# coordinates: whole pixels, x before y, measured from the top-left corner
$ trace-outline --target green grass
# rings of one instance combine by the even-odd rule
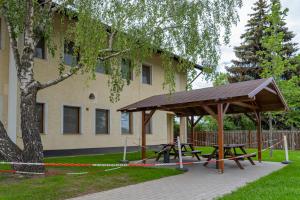
[[[289,156],[292,163],[282,169],[260,179],[254,182],[250,183],[243,187],[223,197],[219,198],[219,200],[241,200],[239,199],[248,200],[272,200],[276,199],[285,200],[296,200],[300,199],[300,151],[289,151]],[[280,162],[284,160],[285,156],[284,151],[280,150],[274,150],[272,159],[270,156],[270,152],[268,151],[263,152],[262,156],[264,161],[269,161]],[[256,152],[256,149],[249,149],[248,152]]]
[[[135,168],[123,167],[119,169],[111,171],[103,171],[109,168],[89,167],[74,167],[70,168],[64,167],[46,168],[50,171],[56,171],[60,173],[58,175],[29,177],[9,174],[0,174],[0,199],[7,200],[11,199],[15,200],[38,199],[64,199],[94,192],[97,192],[119,187],[169,176],[180,174],[181,172],[175,169],[163,168],[156,169],[152,168]],[[46,158],[44,162],[83,163],[118,163],[118,161],[122,159],[122,154],[107,154],[105,155],[96,155],[82,156],[66,157]],[[135,153],[129,153],[127,157],[128,160],[140,160],[140,153]],[[90,172],[82,175],[68,175],[64,172]],[[153,154],[149,152],[148,156],[153,156]]]

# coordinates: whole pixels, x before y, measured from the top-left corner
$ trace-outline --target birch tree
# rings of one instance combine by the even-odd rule
[[[86,73],[90,79],[94,79],[97,61],[109,63],[108,74],[109,78],[108,85],[111,91],[110,100],[114,102],[119,100],[119,95],[125,84],[129,84],[131,80],[122,80],[121,75],[121,70],[118,64],[122,57],[126,57],[132,61],[133,70],[137,73],[140,71],[138,63],[159,52],[163,60],[165,82],[162,86],[172,92],[175,85],[174,78],[175,72],[189,72],[193,73],[194,67],[191,63],[201,62],[206,64],[205,73],[214,71],[219,58],[219,43],[228,43],[231,25],[238,21],[237,9],[241,6],[241,0],[167,0],[163,1],[151,0],[58,0],[54,1],[48,0],[0,0],[0,11],[8,28],[10,43],[16,63],[20,102],[21,129],[23,144],[22,149],[10,140],[2,123],[0,123],[0,153],[7,161],[43,163],[43,149],[37,123],[36,104],[37,92],[57,84],[79,73]],[[56,79],[45,82],[38,81],[34,74],[34,55],[35,47],[41,38],[45,40],[49,51],[53,56],[60,54],[58,46],[53,40],[53,15],[59,15],[62,23],[66,23],[67,29],[64,33],[65,40],[72,41],[75,46],[74,56],[80,55],[79,61],[70,68],[61,63],[57,68],[59,72]],[[43,166],[13,166],[16,170],[29,171],[45,171]],[[173,53],[178,54],[177,63],[175,66]],[[24,45],[19,44],[19,37],[24,37]],[[66,22],[71,22],[73,26],[68,26]]]

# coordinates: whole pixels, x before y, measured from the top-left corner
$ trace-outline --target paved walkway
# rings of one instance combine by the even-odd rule
[[[204,167],[200,165],[189,166],[189,171],[183,174],[142,183],[114,189],[107,191],[87,195],[72,199],[75,200],[149,200],[179,200],[183,199],[196,200],[201,200],[203,199],[208,200],[228,193],[244,185],[283,167],[283,165],[279,163],[269,162],[257,163],[254,167],[247,161],[241,162],[246,169],[240,170],[233,161],[225,161],[225,174],[218,174],[212,163],[209,167]]]

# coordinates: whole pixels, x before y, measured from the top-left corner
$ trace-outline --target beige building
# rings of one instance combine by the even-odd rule
[[[117,109],[147,97],[158,94],[166,93],[162,87],[164,76],[161,60],[159,55],[154,55],[152,58],[140,64],[142,68],[140,75],[130,74],[132,80],[130,85],[124,87],[122,92],[120,101],[112,104],[109,100],[109,88],[107,84],[108,75],[105,74],[105,70],[99,65],[97,71],[96,80],[87,81],[87,75],[77,75],[57,85],[41,91],[38,93],[40,127],[41,135],[45,151],[51,153],[64,151],[53,151],[56,150],[72,150],[68,152],[73,152],[81,150],[94,152],[105,148],[118,147],[122,147],[126,136],[129,146],[138,146],[141,142],[141,113],[128,114],[117,112]],[[15,62],[12,54],[10,50],[9,38],[5,21],[0,17],[1,21],[0,38],[0,119],[5,124],[10,138],[20,146],[22,146],[20,130],[20,120],[18,91]],[[57,77],[60,58],[63,54],[66,63],[71,62],[72,58],[65,49],[72,48],[69,46],[58,50],[55,57],[50,56],[47,51],[42,41],[37,47],[36,51],[35,66],[35,78],[43,82]],[[148,128],[147,140],[147,144],[154,145],[169,142],[173,140],[173,114],[164,112],[156,112],[152,118]],[[176,91],[185,90],[186,84],[186,74],[180,73],[176,73]],[[55,41],[59,44],[63,27],[57,23],[54,28],[55,36]],[[181,127],[181,138],[186,141],[186,121],[183,117],[180,121]],[[119,65],[125,68],[130,64],[125,60]]]

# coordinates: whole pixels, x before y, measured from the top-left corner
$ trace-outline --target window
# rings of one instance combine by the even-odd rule
[[[122,77],[123,79],[132,80],[132,72],[131,61],[128,59],[122,59],[121,62],[121,71]]]
[[[121,115],[121,128],[122,134],[131,134],[132,132],[132,113],[124,112],[122,112]]]
[[[46,59],[45,45],[45,41],[44,38],[41,38],[37,44],[35,48],[34,56],[37,58],[44,59]]]
[[[96,134],[108,134],[109,132],[109,110],[97,109],[96,110],[95,118],[96,122]]]
[[[77,65],[79,60],[79,54],[75,52],[75,46],[74,42],[65,42],[64,47],[64,62],[66,65],[73,66]]]
[[[143,65],[142,68],[142,83],[151,85],[152,83],[152,79],[151,81],[152,77],[151,70],[151,66],[145,65]]]
[[[2,22],[1,24],[2,20],[0,17],[0,49],[2,49]]]
[[[104,74],[108,74],[110,69],[110,63],[108,62],[103,61],[99,60],[98,61],[96,65],[96,72]]]
[[[63,111],[63,133],[80,133],[80,107],[64,106]]]
[[[148,123],[146,125],[146,134],[152,134],[152,119],[150,119]],[[145,117],[147,118],[151,115],[148,114],[146,114]]]
[[[44,127],[44,104],[42,103],[38,103],[36,104],[37,120],[39,131],[40,133],[44,133],[45,132]]]

